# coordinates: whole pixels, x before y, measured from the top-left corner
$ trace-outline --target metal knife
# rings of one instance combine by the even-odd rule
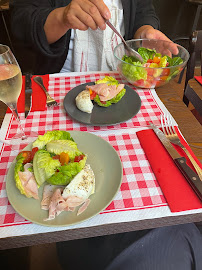
[[[186,164],[186,160],[185,157],[180,156],[179,154],[170,142],[169,140],[164,134],[158,127],[151,123],[150,124],[150,125],[157,136],[168,152],[174,161],[177,166],[180,170],[184,176],[185,178],[191,186],[192,188],[200,199],[202,202],[202,182],[197,174]]]
[[[30,111],[32,104],[32,88],[31,75],[30,73],[26,73],[25,76],[25,117],[26,119]]]

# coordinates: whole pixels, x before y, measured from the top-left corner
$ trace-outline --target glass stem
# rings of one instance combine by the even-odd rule
[[[15,103],[12,103],[8,104],[8,107],[11,109],[12,113],[17,121],[18,123],[18,125],[22,134],[22,140],[26,139],[27,137],[25,134],[25,133],[20,120],[17,109],[17,104]]]

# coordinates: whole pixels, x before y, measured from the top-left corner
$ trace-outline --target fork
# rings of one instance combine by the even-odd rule
[[[39,76],[34,77],[33,79],[37,84],[41,86],[41,87],[45,93],[47,98],[46,101],[47,106],[50,107],[55,106],[59,106],[59,103],[54,99],[50,96],[43,83],[43,79]]]
[[[181,142],[177,134],[173,125],[172,119],[170,116],[166,115],[163,116],[165,117],[161,116],[161,123],[162,129],[167,138],[174,144],[180,146],[186,154],[190,160],[196,171],[201,181],[202,181],[202,170],[196,162],[192,156],[189,152],[184,146]]]

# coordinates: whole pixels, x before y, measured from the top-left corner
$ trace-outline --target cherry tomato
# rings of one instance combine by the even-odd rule
[[[80,156],[76,156],[74,159],[74,162],[78,162],[82,160],[83,159],[85,155],[78,155]]]
[[[161,59],[161,57],[155,56],[154,55],[153,62],[159,64]]]
[[[23,163],[24,164],[28,163],[32,160],[31,157],[31,151],[22,151],[21,153],[24,158]]]
[[[153,60],[152,59],[148,59],[147,62],[148,63],[153,63]]]
[[[161,76],[161,80],[166,81],[168,77],[169,76]]]
[[[154,69],[150,68],[148,68],[147,71],[147,76],[152,76],[154,72]]]
[[[31,159],[33,160],[35,154],[38,150],[38,147],[34,147],[31,152]]]
[[[56,155],[51,158],[54,159],[60,160],[60,155]]]
[[[99,101],[103,104],[106,104],[106,101]]]
[[[93,100],[94,100],[95,96],[96,98],[97,93],[96,92],[91,90],[92,93],[90,93],[90,99]]]
[[[68,164],[70,158],[69,157],[68,153],[62,152],[61,154],[60,152],[59,160],[61,164],[61,165]]]
[[[144,80],[142,79],[135,81],[135,85],[140,87],[144,86]]]
[[[170,73],[170,69],[166,68],[164,68],[161,74],[163,76],[168,76]]]

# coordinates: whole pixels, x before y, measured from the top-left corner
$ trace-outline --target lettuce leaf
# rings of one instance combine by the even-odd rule
[[[44,135],[39,135],[37,139],[33,143],[32,148],[37,147],[40,149],[43,149],[47,143],[53,140],[69,140],[74,141],[69,132],[65,131],[55,130],[51,131],[47,131]]]
[[[81,161],[77,162],[71,162],[60,167],[58,167],[57,172],[48,179],[47,178],[47,182],[53,185],[65,185],[69,184],[74,177],[83,169],[86,163],[87,157],[86,155]]]
[[[54,140],[52,141],[47,143],[46,148],[48,152],[53,153],[57,155],[58,155],[63,152],[68,153],[70,160],[73,160],[75,157],[76,156],[83,154],[82,152],[78,150],[77,145],[76,143],[70,140]]]
[[[139,49],[138,47],[138,52],[142,57],[144,62],[146,63],[148,59],[153,59],[153,57],[156,53],[156,51],[151,49],[143,48],[145,47],[140,47]]]
[[[105,83],[109,85],[118,85],[119,84],[117,80],[114,78],[110,76],[104,76],[106,77],[95,82],[95,84]]]
[[[25,158],[26,157],[23,157],[21,153],[16,157],[16,162],[14,170],[14,177],[17,189],[18,188],[20,192],[20,193],[28,197],[25,192],[24,188],[20,180],[18,173],[20,171],[24,171],[24,167],[23,162]]]
[[[39,186],[40,186],[49,178],[54,174],[57,169],[57,168],[61,166],[60,161],[57,159],[53,159],[48,151],[44,150],[39,150],[35,153],[33,161],[33,169],[36,181]]]
[[[122,71],[123,75],[129,79],[129,80],[134,81],[142,79],[145,80],[147,79],[147,72],[145,68],[140,66],[132,65],[134,64],[129,65],[129,64],[122,63]]]

